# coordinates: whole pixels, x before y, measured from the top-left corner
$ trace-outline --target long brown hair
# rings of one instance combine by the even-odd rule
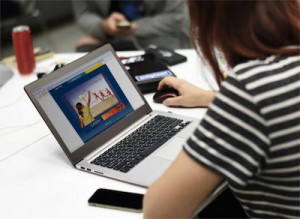
[[[219,86],[224,75],[220,71],[215,53],[215,48],[218,48],[224,55],[228,63],[232,67],[240,63],[253,59],[261,59],[271,55],[295,55],[300,54],[300,22],[299,18],[300,14],[299,4],[298,0],[270,1],[255,0],[247,1],[216,1],[188,0],[191,24],[190,29],[190,33],[193,45],[201,55],[207,60],[215,74]],[[287,47],[289,46],[297,46],[295,47]]]

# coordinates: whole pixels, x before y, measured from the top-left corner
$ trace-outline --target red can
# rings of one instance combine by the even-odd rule
[[[31,34],[31,32],[28,26],[18,26],[13,28],[12,35],[14,50],[15,55],[18,68],[19,72],[22,74],[27,74],[32,73],[35,67],[35,60],[32,41]]]

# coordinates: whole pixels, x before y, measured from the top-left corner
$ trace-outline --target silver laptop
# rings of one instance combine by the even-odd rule
[[[26,86],[25,90],[28,95],[71,162],[77,169],[131,183],[147,187],[155,181],[168,167],[182,149],[183,144],[199,122],[198,120],[167,112],[153,111],[109,44],[98,49],[52,73]]]

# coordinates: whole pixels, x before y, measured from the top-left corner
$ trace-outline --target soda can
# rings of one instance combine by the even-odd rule
[[[17,26],[13,28],[12,35],[14,51],[18,68],[19,72],[22,74],[27,74],[32,73],[35,67],[35,60],[33,46],[30,28],[27,26],[23,25],[21,26]]]

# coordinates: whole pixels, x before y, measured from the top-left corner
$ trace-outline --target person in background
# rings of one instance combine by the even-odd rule
[[[187,8],[183,0],[120,0],[73,0],[73,9],[78,25],[88,34],[77,42],[76,47],[78,51],[90,51],[106,43],[111,43],[116,50],[132,50],[144,48],[151,44],[159,45],[163,45],[171,49],[180,48],[186,48],[190,47],[190,42],[188,36],[188,23]],[[127,22],[131,22],[129,26],[125,26]],[[119,24],[123,27],[118,27]]]
[[[1,21],[5,21],[7,19],[13,18],[20,15],[22,13],[22,9],[21,5],[22,3],[21,1],[13,0],[4,0],[6,1],[1,1],[1,9],[0,17]]]
[[[191,37],[196,49],[208,62],[218,77],[222,78],[214,52],[216,48],[224,54],[229,65],[233,67],[232,71],[222,83],[221,88],[210,105],[204,118],[184,145],[184,149],[163,176],[154,183],[148,190],[144,199],[144,218],[190,218],[201,204],[222,181],[226,180],[230,188],[242,206],[248,217],[253,218],[300,218],[300,143],[300,107],[300,25],[299,16],[300,12],[299,1],[295,0],[283,1],[196,1],[188,0],[191,25]],[[173,80],[167,79],[163,83],[171,86],[176,85],[182,95],[189,96],[188,85],[172,84]],[[189,101],[198,103],[197,98]]]

